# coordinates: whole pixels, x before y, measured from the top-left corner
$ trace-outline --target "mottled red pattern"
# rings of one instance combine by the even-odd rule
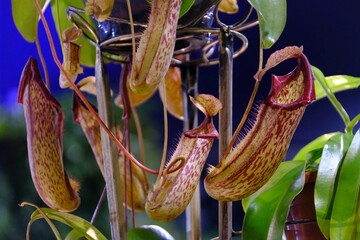
[[[198,184],[202,170],[213,143],[218,134],[212,122],[211,118],[207,116],[204,120],[202,124],[195,129],[184,132],[181,137],[178,145],[170,160],[164,170],[163,174],[158,178],[148,196],[145,208],[148,216],[157,221],[168,221],[175,218],[181,214],[189,203]],[[212,97],[213,98],[204,104],[210,104],[213,106],[220,103]],[[168,169],[170,165],[172,169],[181,166],[177,171],[172,172]],[[180,165],[182,161],[177,161],[182,158],[184,161],[183,165]],[[208,99],[209,94],[203,99]]]
[[[300,51],[295,55],[290,51],[290,57],[297,57],[299,61],[298,67],[290,73],[284,76],[273,76],[273,81],[270,93],[266,101],[260,105],[256,120],[252,128],[245,137],[216,167],[211,169],[205,180],[205,187],[208,194],[215,199],[225,201],[235,201],[240,200],[250,195],[256,191],[268,181],[284,158],[293,135],[301,119],[307,105],[311,103],[315,98],[313,83],[313,78],[310,65],[305,56]],[[279,51],[280,56],[279,59],[288,59],[284,52]],[[293,47],[292,50],[299,50]]]
[[[169,67],[174,50],[176,37],[176,29],[182,0],[153,0],[151,3],[151,11],[147,28],[141,38],[133,64],[134,79],[130,83],[130,87],[134,92],[141,93],[148,92],[157,87],[165,75]]]
[[[150,191],[146,204],[146,210],[148,215],[153,219],[159,221],[167,221],[175,218],[183,212],[190,201],[199,181],[202,170],[216,135],[216,131],[210,119],[208,117],[206,125],[202,124],[201,129],[198,133],[200,137],[189,137],[184,134],[181,136],[180,141],[175,151],[168,164],[168,165],[180,157],[185,158],[185,164],[177,171],[163,176],[155,183],[152,191]],[[201,135],[206,135],[210,134],[211,137],[202,138]]]
[[[39,195],[48,206],[56,210],[69,212],[77,209],[80,203],[80,199],[77,193],[79,186],[77,182],[68,178],[63,166],[62,151],[62,132],[64,117],[63,113],[59,112],[60,108],[60,104],[52,97],[42,82],[36,61],[30,58],[23,71],[20,84],[18,101],[23,104],[27,131],[27,140],[30,170],[34,184]]]

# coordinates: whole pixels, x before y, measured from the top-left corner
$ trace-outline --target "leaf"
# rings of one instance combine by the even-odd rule
[[[159,226],[155,225],[142,225],[144,226],[133,228],[127,232],[127,239],[130,240],[174,240],[174,238],[165,230]]]
[[[334,197],[334,193],[336,189],[336,181],[341,163],[349,147],[351,140],[351,134],[336,133],[325,143],[322,154],[320,164],[318,169],[317,178],[315,185],[314,197],[316,213],[318,224],[323,234],[329,239],[330,233],[330,220],[332,208]]]
[[[61,212],[48,208],[39,208],[33,212],[31,216],[31,222],[41,219],[46,218],[60,222],[68,226],[77,231],[76,236],[86,237],[87,239],[100,240],[105,240],[107,239],[100,231],[87,221],[82,218],[72,214],[68,213]],[[31,204],[24,203],[21,205],[30,205],[37,208],[36,206]],[[69,239],[74,239],[73,237]]]
[[[285,223],[291,203],[295,197],[302,189],[305,181],[304,175],[305,162],[301,161],[288,161],[282,163],[267,183],[260,189],[248,198],[243,200],[243,206],[246,211],[243,226],[243,240],[264,239],[281,239]]]
[[[306,172],[313,172],[317,171],[319,165],[317,161],[319,160],[322,154],[323,149],[322,148],[318,148],[311,151],[306,154]]]
[[[182,3],[180,10],[179,17],[179,18],[183,16],[183,15],[187,13],[192,6],[194,4],[195,0],[183,0]]]
[[[283,31],[286,23],[287,14],[286,7],[287,7],[286,0],[248,0],[249,3],[256,9],[259,21],[261,42],[263,47],[267,49],[271,47],[278,39]]]
[[[360,85],[360,77],[356,77],[344,75],[336,75],[332,76],[324,77],[326,83],[333,93],[358,88]],[[320,84],[319,81],[315,81],[315,89],[317,101],[318,100],[327,96],[323,88]],[[317,68],[313,66],[312,68],[315,74],[315,77],[320,76],[324,76],[322,72]]]
[[[23,207],[26,205],[31,206],[35,208],[36,208],[39,213],[45,220],[46,221],[53,232],[57,240],[61,240],[61,236],[56,227],[46,215],[39,207],[33,204],[25,202],[24,202],[19,205],[22,207]],[[30,233],[31,227],[34,222],[37,220],[31,218],[28,224],[27,228],[26,239],[30,239]]]
[[[343,161],[338,179],[338,183],[333,206],[330,223],[330,239],[359,239],[359,202],[360,180],[360,129],[354,136],[347,153]]]
[[[37,36],[38,25],[39,19],[39,15],[36,8],[34,4],[34,0],[12,0],[12,14],[15,25],[20,33],[24,38],[26,40],[30,42],[34,42]],[[41,7],[47,6],[50,0],[38,0]]]
[[[307,154],[308,153],[316,149],[321,148],[324,146],[324,145],[330,138],[339,133],[330,133],[319,136],[315,139],[302,148],[294,157],[293,160],[302,160],[302,161],[306,160]]]
[[[84,237],[84,235],[78,232],[78,231],[74,229],[70,231],[65,238],[65,240],[76,240],[80,239]]]
[[[56,26],[56,28],[61,40],[61,35],[64,30],[74,25],[68,18],[67,15],[67,8],[70,6],[77,8],[83,9],[84,5],[82,0],[51,0],[52,15]],[[85,37],[81,37],[81,38],[75,42],[83,47],[80,52],[80,64],[91,67],[95,65],[95,52],[96,54],[95,48]],[[87,23],[91,25],[94,28],[93,20],[88,16],[83,15],[83,16]],[[59,24],[60,21],[60,26]]]

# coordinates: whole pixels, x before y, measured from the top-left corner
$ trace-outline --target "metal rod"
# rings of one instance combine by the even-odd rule
[[[223,107],[219,114],[219,162],[222,158],[222,156],[226,149],[232,137],[232,112],[233,78],[233,36],[229,28],[223,28],[219,36],[219,84],[219,96],[222,103]],[[232,203],[219,201],[219,240],[226,240],[231,239],[232,233]]]
[[[104,163],[104,176],[106,184],[106,188],[110,221],[112,239],[126,239],[126,223],[124,217],[124,212],[121,189],[119,162],[117,156],[117,150],[114,144],[106,132],[101,127],[101,140]],[[99,116],[109,129],[113,129],[113,118],[111,108],[111,103],[109,83],[105,70],[103,61],[102,59],[100,47],[96,47],[96,53],[95,74],[96,80],[97,100]]]
[[[197,110],[193,105],[188,102],[189,96],[195,97],[198,93],[197,83],[198,81],[198,66],[181,66],[182,73],[183,85],[183,112],[184,116],[183,125],[183,130],[185,131],[193,128],[197,126],[198,122]],[[198,185],[195,191],[192,199],[189,205],[186,209],[186,224],[187,240],[200,240],[202,236],[201,229],[201,210],[200,189]],[[187,60],[189,60],[189,55],[187,55]]]

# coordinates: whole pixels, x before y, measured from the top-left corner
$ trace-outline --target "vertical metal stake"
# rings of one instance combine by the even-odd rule
[[[219,114],[219,162],[227,147],[231,140],[232,134],[232,107],[233,85],[233,37],[229,30],[230,29],[222,29],[219,36],[219,47],[220,45],[219,54],[219,98],[223,105],[223,107]],[[232,231],[232,203],[219,201],[219,240],[226,240],[231,239]]]
[[[121,239],[126,239],[126,225],[124,217],[124,213],[120,180],[120,169],[118,160],[116,147],[106,132],[101,127],[101,140],[104,163],[104,176],[105,178],[107,195],[112,239],[116,240]],[[97,100],[99,116],[109,129],[113,131],[113,118],[111,108],[111,101],[109,84],[102,59],[100,47],[97,47],[96,52],[96,57],[95,74],[96,80]]]
[[[192,103],[189,104],[188,97],[189,95],[193,97],[198,94],[197,84],[198,80],[198,66],[192,66],[182,66],[182,78],[184,79],[183,94],[183,112],[184,116],[183,125],[183,130],[185,131],[193,128],[197,126],[198,122],[197,110]],[[186,224],[187,240],[199,240],[202,238],[201,229],[201,210],[200,191],[199,184],[195,191],[192,199],[189,205],[186,209]]]

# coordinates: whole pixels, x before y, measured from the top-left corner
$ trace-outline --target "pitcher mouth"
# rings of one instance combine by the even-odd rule
[[[308,105],[316,99],[314,87],[314,77],[312,73],[311,66],[306,56],[302,53],[297,57],[298,61],[298,66],[292,71],[288,75],[280,76],[272,75],[272,86],[268,97],[264,103],[275,108],[280,108],[288,110],[292,110],[304,106]],[[291,89],[295,89],[294,93],[287,98],[286,99],[282,98],[283,93]],[[297,84],[297,86],[291,86],[291,84]],[[298,81],[294,81],[295,78]]]
[[[222,158],[216,167],[210,167],[208,171],[209,172],[205,179],[205,188],[208,194],[216,200],[225,201],[235,201],[243,199],[253,193],[266,183],[266,182],[274,173],[281,162],[284,158],[292,137],[299,123],[307,105],[311,103],[315,99],[314,78],[312,74],[311,66],[304,54],[302,52],[302,48],[294,46],[283,49],[272,54],[263,69],[257,72],[255,79],[259,82],[268,70],[289,59],[294,58],[298,60],[298,66],[288,74],[281,76],[273,75],[271,89],[267,99],[259,107],[258,112],[250,130],[245,134],[237,145],[231,150],[229,154]]]

